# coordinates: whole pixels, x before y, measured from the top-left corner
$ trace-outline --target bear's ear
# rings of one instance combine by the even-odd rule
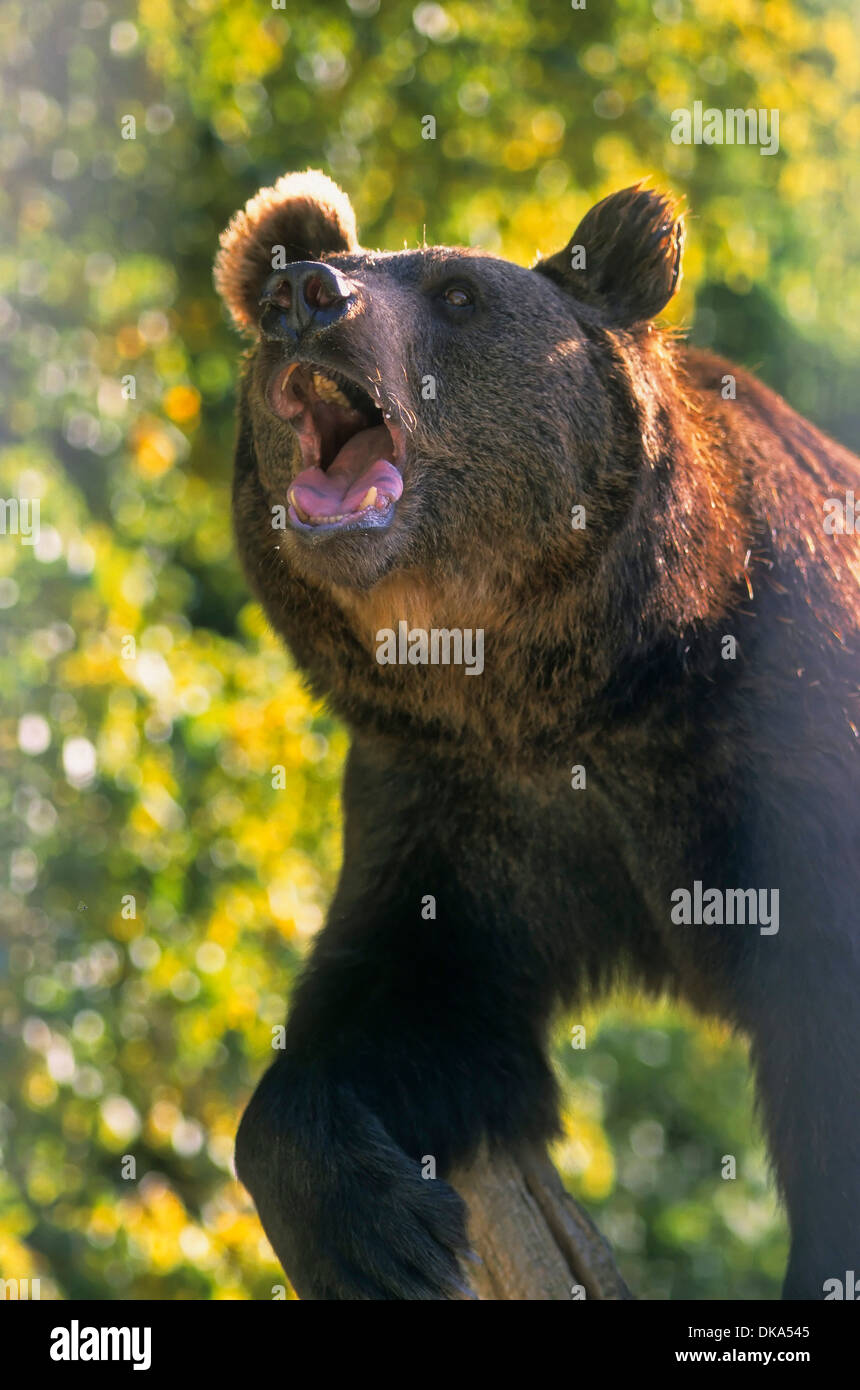
[[[534,267],[569,291],[578,300],[597,309],[606,323],[623,328],[651,319],[665,307],[680,282],[684,230],[683,221],[671,199],[637,185],[606,197],[586,214],[564,249]]]
[[[259,313],[259,300],[263,285],[274,269],[283,264],[300,260],[319,260],[323,254],[358,249],[355,216],[349,199],[336,184],[319,170],[284,175],[271,187],[261,189],[232,219],[220,238],[220,248],[214,266],[215,286],[240,330],[256,330]]]

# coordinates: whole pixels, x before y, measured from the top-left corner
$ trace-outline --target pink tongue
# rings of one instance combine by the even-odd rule
[[[380,455],[391,447],[391,437],[384,425],[360,431],[344,444],[327,470],[315,467],[303,470],[296,478],[290,490],[290,498],[311,518],[325,518],[359,511],[369,488],[376,486],[378,499],[398,500],[402,492],[402,479],[397,467]]]

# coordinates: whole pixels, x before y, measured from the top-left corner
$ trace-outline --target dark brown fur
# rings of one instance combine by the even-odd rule
[[[346,788],[347,840],[341,887],[291,1016],[291,1040],[248,1109],[239,1138],[240,1168],[291,1276],[309,1297],[438,1297],[450,1288],[455,1219],[450,1193],[438,1184],[439,1228],[415,1284],[383,1258],[360,1192],[349,1188],[348,1236],[328,1235],[342,1253],[321,1262],[312,1254],[326,1221],[314,1202],[296,1216],[294,1189],[272,1155],[284,1143],[312,1189],[319,1180],[309,1156],[337,1164],[322,1095],[335,1125],[356,1096],[391,1142],[381,1166],[433,1152],[450,1163],[478,1143],[547,1136],[554,1123],[552,1086],[542,1060],[543,1032],[554,1009],[624,975],[725,1016],[750,1035],[772,1155],[793,1226],[787,1296],[822,1297],[822,1282],[860,1264],[860,942],[858,938],[858,552],[856,536],[825,534],[823,501],[860,487],[859,462],[743,371],[684,346],[651,324],[677,284],[683,232],[667,201],[636,187],[591,211],[565,250],[529,271],[474,252],[439,247],[401,254],[358,253],[338,199],[327,191],[311,220],[300,184],[285,203],[262,200],[280,235],[350,277],[356,296],[343,321],[303,339],[296,353],[380,383],[408,442],[402,500],[387,532],[320,540],[272,529],[271,512],[300,466],[294,432],[266,406],[265,387],[286,355],[282,344],[261,340],[245,363],[234,500],[239,551],[253,587],[317,692],[326,696],[355,737]],[[669,894],[699,878],[708,886],[780,889],[780,934],[670,924]],[[378,665],[375,634],[405,619],[413,627],[485,628],[485,674],[471,679],[458,667]],[[270,247],[254,217],[226,237],[218,280],[238,323],[252,324]],[[433,307],[436,288],[454,277],[475,286],[476,313],[454,327]],[[423,894],[445,903],[449,919],[416,945]],[[353,1162],[369,1152],[369,1120],[355,1118]],[[569,790],[570,765],[587,767],[588,791]],[[424,402],[417,386],[428,371],[438,379],[437,399]],[[574,244],[587,248],[587,271],[568,269]],[[437,1040],[435,1055],[417,1037],[424,1015]],[[586,506],[586,530],[570,528],[571,505]],[[411,1240],[392,1212],[388,1244]],[[738,638],[738,659],[723,659],[724,636]],[[346,1271],[357,1261],[364,1271],[363,1295]],[[721,395],[726,375],[736,378],[736,400]]]

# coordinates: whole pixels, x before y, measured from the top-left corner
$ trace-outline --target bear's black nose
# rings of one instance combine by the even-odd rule
[[[260,301],[261,311],[260,325],[263,336],[268,339],[294,342],[307,331],[325,327],[344,315],[355,293],[353,284],[333,267],[313,262],[297,262],[272,274],[266,282]]]

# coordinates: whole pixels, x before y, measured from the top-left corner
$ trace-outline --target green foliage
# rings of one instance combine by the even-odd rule
[[[0,194],[0,333],[9,363],[0,494],[40,498],[40,543],[0,535],[1,684],[11,695],[0,720],[3,942],[0,1275],[41,1277],[43,1297],[267,1298],[282,1276],[229,1164],[237,1116],[268,1058],[290,979],[331,893],[339,852],[337,788],[345,735],[312,701],[251,603],[235,563],[227,515],[237,349],[210,285],[217,235],[239,203],[286,169],[322,165],[353,195],[365,244],[478,243],[524,261],[560,247],[592,200],[645,175],[685,196],[692,210],[685,287],[670,313],[699,340],[743,358],[829,430],[848,439],[858,423],[853,374],[860,324],[856,235],[859,42],[848,6],[812,1],[625,0],[575,11],[560,0],[429,3],[371,0],[278,7],[258,1],[9,0],[0,14],[4,94]],[[756,1141],[743,1050],[675,1013],[644,1011],[614,1009],[584,1052],[557,1046],[568,1094],[568,1134],[556,1157],[611,1236],[633,1287],[651,1297],[773,1296],[785,1245]],[[780,152],[672,144],[670,112],[700,99],[709,105],[780,108]],[[720,1178],[722,1155],[737,1155],[737,1180]],[[436,117],[436,139],[422,140],[423,116]],[[136,1158],[136,1181],[123,1176],[123,1154]]]

